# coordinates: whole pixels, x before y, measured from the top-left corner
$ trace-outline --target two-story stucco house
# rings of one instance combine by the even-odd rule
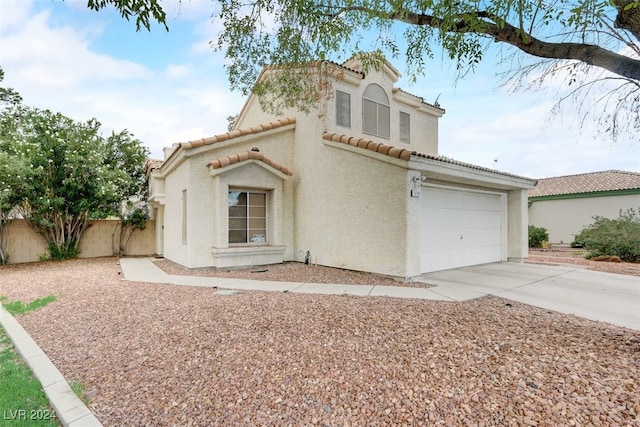
[[[356,57],[342,64],[324,64],[337,69],[329,97],[308,114],[291,110],[280,117],[265,113],[254,95],[249,96],[231,132],[173,145],[162,162],[150,164],[150,203],[155,209],[158,254],[187,267],[227,267],[309,260],[317,264],[408,278],[425,272],[507,260],[523,260],[527,255],[527,191],[535,185],[535,180],[438,157],[438,121],[444,110],[394,86],[400,75],[389,62],[376,71],[363,73]]]

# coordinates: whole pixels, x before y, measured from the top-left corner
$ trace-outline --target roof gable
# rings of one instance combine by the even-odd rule
[[[211,146],[220,143],[227,142],[231,142],[235,139],[250,135],[256,135],[265,132],[281,128],[286,131],[285,127],[291,125],[295,125],[296,119],[292,117],[290,118],[284,118],[240,129],[233,130],[228,132],[200,139],[174,144],[174,149],[164,161],[156,160],[148,160],[146,166],[148,175],[155,169],[161,169],[166,173],[168,168],[172,168],[174,164],[181,162],[190,150],[202,147]]]
[[[540,197],[560,195],[578,194],[625,190],[640,189],[640,173],[631,172],[616,170],[605,171],[564,176],[540,179],[536,187],[530,190],[528,194],[529,197]]]
[[[284,174],[290,176],[294,175],[293,174],[292,170],[272,160],[259,151],[250,150],[236,154],[219,158],[212,161],[207,165],[212,169],[219,169],[239,163],[252,160],[259,161]]]
[[[275,129],[292,124],[295,124],[296,120],[294,116],[290,118],[285,118],[245,128],[234,130],[221,134],[201,139],[179,143],[179,147],[185,149],[190,149],[226,141],[243,136],[263,132],[269,130]]]
[[[342,67],[364,74],[364,68],[363,63],[365,62],[363,56],[366,54],[360,54],[353,56],[342,64]],[[401,74],[388,60],[384,59],[378,63],[379,70],[385,73],[394,83],[401,77]],[[376,70],[368,70],[371,72],[378,71]]]

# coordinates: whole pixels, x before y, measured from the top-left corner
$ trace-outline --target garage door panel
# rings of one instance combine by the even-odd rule
[[[503,217],[504,213],[502,195],[437,188],[427,188],[422,197],[421,226],[420,238],[421,242],[421,271],[426,272],[499,261],[502,259],[503,231]]]
[[[439,229],[444,227],[449,228],[458,228],[465,227],[470,228],[479,226],[473,224],[500,224],[502,212],[490,211],[457,210],[453,209],[427,209],[422,213],[429,218],[428,222],[424,222],[427,229]]]
[[[426,190],[429,196],[423,206],[441,209],[459,209],[482,210],[500,211],[501,209],[495,203],[496,198],[501,197],[493,194],[474,193],[466,191],[439,189],[430,188]],[[464,197],[452,197],[452,193],[457,193],[457,195],[464,195]]]

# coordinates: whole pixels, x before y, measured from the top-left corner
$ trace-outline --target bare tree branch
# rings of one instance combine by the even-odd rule
[[[615,74],[630,79],[640,81],[640,60],[628,57],[592,44],[567,42],[560,43],[548,42],[536,38],[529,34],[524,34],[520,28],[503,21],[490,13],[483,11],[479,11],[474,14],[457,14],[456,25],[442,28],[443,21],[432,15],[417,13],[401,9],[391,13],[376,11],[359,6],[344,7],[336,16],[348,12],[363,12],[376,17],[394,20],[417,26],[428,26],[438,28],[444,31],[463,33],[479,33],[492,37],[497,42],[503,42],[511,45],[526,53],[537,57],[553,59],[573,59],[608,70]]]

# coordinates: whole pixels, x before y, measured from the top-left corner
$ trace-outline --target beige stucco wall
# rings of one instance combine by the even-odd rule
[[[12,220],[7,231],[9,263],[19,263],[39,261],[41,257],[46,256],[47,250],[43,240],[27,226],[24,220]],[[89,258],[113,256],[113,234],[118,224],[117,220],[92,220],[81,241],[79,258]],[[148,221],[145,230],[136,230],[130,239],[127,254],[131,256],[151,255],[155,254],[155,221]]]
[[[274,175],[252,161],[248,161],[219,169],[215,178],[207,165],[213,160],[258,148],[263,155],[284,166],[291,168],[293,164],[292,142],[293,134],[293,126],[289,129],[282,129],[239,137],[223,142],[187,150],[188,156],[177,160],[175,165],[170,165],[172,170],[165,178],[164,237],[163,235],[164,257],[190,268],[216,266],[212,252],[214,248],[228,247],[227,221],[223,221],[227,214],[229,186],[245,189],[260,189],[272,191],[274,188],[268,177]],[[277,200],[272,198],[269,202],[277,204],[279,208],[289,213],[281,218],[285,219],[288,228],[282,226],[278,228],[278,233],[271,236],[270,243],[287,245],[286,255],[290,260],[292,256],[292,214],[291,203],[293,187],[281,183],[281,191],[286,191],[285,195],[279,192]],[[183,214],[182,197],[183,189],[187,189],[187,242],[183,245],[182,236],[182,220]],[[288,181],[278,177],[277,182]],[[264,175],[256,174],[260,170]]]
[[[416,237],[414,223],[418,217],[419,204],[416,199],[409,200],[411,174],[404,163],[379,154],[364,153],[358,149],[353,150],[335,147],[322,141],[324,131],[332,131],[430,154],[437,154],[438,118],[442,111],[423,105],[418,98],[392,90],[397,76],[382,71],[368,73],[364,80],[349,78],[334,82],[334,89],[351,94],[351,128],[337,127],[335,97],[330,97],[317,109],[308,114],[292,111],[283,112],[284,117],[296,116],[294,152],[294,217],[295,229],[293,258],[302,262],[307,251],[311,252],[312,261],[324,265],[405,277],[408,271],[418,275],[419,264],[418,253],[419,242],[417,238],[407,240],[409,235]],[[391,109],[391,139],[381,138],[362,133],[362,95],[367,86],[373,83],[381,85],[389,97]],[[262,111],[255,98],[250,98],[236,126],[240,128],[277,118]],[[411,114],[411,144],[399,143],[399,111]]]
[[[419,103],[418,98],[394,89],[395,80],[383,71],[376,73],[368,73],[364,79],[359,81],[357,85],[343,81],[335,81],[334,89],[351,94],[351,126],[347,128],[336,124],[336,103],[334,98],[328,100],[326,106],[326,130],[392,145],[420,152],[426,154],[437,155],[438,149],[438,119],[442,114],[434,108]],[[362,107],[363,93],[370,84],[376,84],[382,87],[389,98],[390,106],[390,138],[384,138],[362,133]],[[410,144],[400,142],[400,130],[399,115],[401,111],[410,114]]]
[[[512,190],[507,193],[507,227],[508,231],[507,244],[507,260],[519,262],[524,260],[528,255],[528,233],[527,229],[528,223],[527,199],[528,190],[521,189]]]
[[[621,209],[625,210],[631,208],[640,209],[640,195],[635,195],[625,195],[567,199],[534,201],[529,208],[529,224],[546,228],[549,233],[549,242],[557,244],[562,243],[569,244],[574,240],[574,236],[586,226],[592,224],[594,215],[613,219],[618,217]]]
[[[423,103],[421,98],[400,90],[393,85],[397,82],[396,76],[385,67],[379,72],[368,72],[362,80],[359,75],[345,72],[345,78],[331,82],[332,88],[329,95],[320,101],[317,108],[307,114],[293,110],[286,111],[279,115],[268,113],[262,110],[257,99],[254,95],[250,96],[235,126],[238,129],[284,117],[297,117],[299,131],[302,123],[312,121],[316,124],[320,124],[321,133],[325,131],[329,131],[392,145],[432,155],[438,155],[438,119],[442,116],[443,111]],[[362,133],[362,97],[365,90],[370,84],[379,84],[385,91],[390,101],[390,138],[383,138],[368,134]],[[351,94],[351,126],[347,128],[336,124],[336,108],[335,93],[336,89]],[[399,115],[401,111],[410,114],[410,144],[400,142],[400,132]]]
[[[182,238],[183,210],[182,200],[183,196],[183,190],[187,189],[189,185],[189,162],[183,162],[174,169],[170,175],[165,178],[165,193],[166,199],[164,210],[163,256],[177,263],[184,265],[188,265],[189,259],[189,253],[187,249],[187,245],[183,244]],[[187,224],[187,240],[196,231]],[[191,192],[187,190],[187,198],[191,198]],[[188,216],[191,209],[187,209]],[[196,200],[192,198],[189,200]]]
[[[259,161],[251,161],[212,171],[215,197],[219,202],[214,203],[213,221],[214,227],[213,249],[214,265],[218,267],[238,266],[256,264],[266,264],[280,262],[293,259],[293,188],[289,176],[279,172]],[[267,211],[266,232],[267,244],[239,245],[229,245],[228,240],[228,192],[232,189],[253,189],[265,192],[267,197]]]
[[[303,262],[306,251],[311,253],[312,262],[323,265],[397,276],[405,276],[407,190],[406,185],[408,170],[403,166],[385,163],[392,158],[375,153],[375,159],[363,155],[361,149],[326,144],[317,137],[324,131],[316,123],[306,123],[297,126],[295,169],[300,172],[295,191],[295,258]]]

